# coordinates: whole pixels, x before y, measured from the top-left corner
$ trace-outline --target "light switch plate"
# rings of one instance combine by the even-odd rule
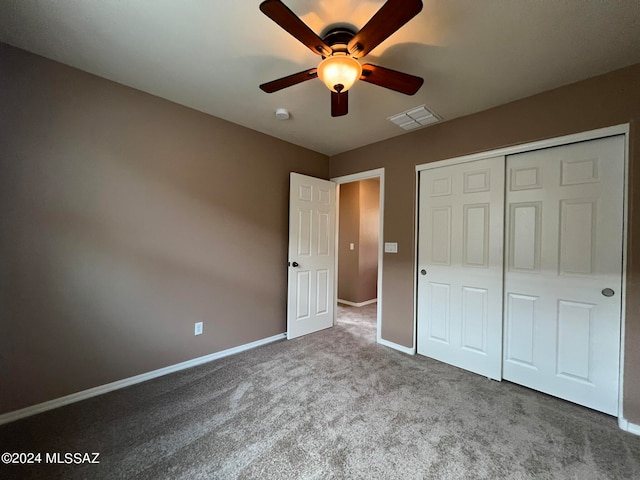
[[[387,253],[397,253],[398,251],[398,246],[397,242],[385,242],[384,245],[384,252]]]
[[[354,243],[350,243],[349,248],[352,252],[355,248],[355,244]]]

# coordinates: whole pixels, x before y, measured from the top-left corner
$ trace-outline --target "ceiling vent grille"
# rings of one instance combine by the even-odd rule
[[[425,105],[416,107],[401,113],[388,117],[388,120],[406,130],[411,130],[427,126],[440,121],[440,118],[435,114],[427,109]]]

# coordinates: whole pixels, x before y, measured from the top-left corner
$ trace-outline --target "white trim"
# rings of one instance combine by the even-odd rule
[[[339,303],[354,307],[360,307],[375,303],[377,302],[377,298],[376,298],[363,302],[356,303],[345,300],[339,299],[336,301]]]
[[[375,169],[343,176],[331,178],[330,180],[338,184],[350,183],[363,180],[384,176],[384,168]]]
[[[418,233],[419,223],[420,193],[420,172],[416,170],[415,179],[415,188],[414,229],[414,258],[413,281],[413,316],[414,320],[413,331],[413,349],[417,354],[417,335],[418,313],[418,279],[417,275],[418,269],[419,237]]]
[[[80,401],[112,391],[147,381],[162,376],[206,363],[286,338],[286,334],[283,333],[218,352],[166,367],[82,391],[0,415],[0,425]]]
[[[580,133],[512,146],[443,160],[424,164],[416,165],[415,170],[419,171],[478,160],[485,159],[497,156],[508,155],[536,150],[546,148],[611,136],[623,134],[628,136],[629,130],[629,123],[613,126]]]
[[[618,421],[619,427],[623,430],[635,435],[639,435],[640,437],[640,425],[634,424],[625,419],[619,416]]]
[[[340,184],[336,182],[336,205],[335,220],[334,237],[335,235],[334,244],[334,290],[333,301],[336,303],[333,307],[333,326],[337,325],[336,324],[338,312],[337,306],[338,300],[338,285],[339,263],[339,233],[340,211],[340,198],[341,188]],[[335,180],[331,179],[329,180],[333,181]]]
[[[619,399],[618,416],[620,419],[624,417],[623,407],[624,401],[624,362],[626,319],[627,281],[627,263],[628,240],[629,206],[628,198],[629,188],[629,125],[627,125],[627,131],[624,136],[624,171],[623,194],[623,244],[622,248],[623,252],[622,267],[621,306],[620,343],[619,378]]]
[[[378,342],[379,344],[399,351],[403,353],[411,355],[415,355],[415,348],[410,347],[406,347],[383,339],[379,339]]]
[[[383,276],[383,256],[384,234],[384,216],[385,168],[379,168],[358,173],[332,178],[331,180],[339,185],[374,178],[379,178],[380,182],[379,211],[378,259],[377,300],[377,332],[376,337],[378,343],[382,343],[381,331],[382,325],[382,298]],[[338,253],[336,256],[336,266],[335,271],[336,279],[334,283],[336,292],[334,298],[337,298]],[[338,228],[336,228],[336,245],[338,241]],[[336,216],[336,222],[340,221],[339,220],[338,212]],[[336,252],[338,251],[336,246]]]

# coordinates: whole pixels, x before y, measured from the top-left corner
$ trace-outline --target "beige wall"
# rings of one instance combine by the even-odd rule
[[[356,303],[358,295],[359,261],[359,235],[360,227],[359,223],[360,207],[359,182],[350,182],[339,186],[339,210],[338,251],[338,299]],[[350,250],[349,243],[354,243],[354,250]]]
[[[454,120],[331,157],[331,176],[336,177],[381,167],[385,168],[384,241],[399,242],[399,254],[386,254],[384,259],[383,286],[382,338],[406,346],[412,346],[414,324],[413,307],[415,183],[415,165],[498,148],[625,123],[631,123],[630,146],[629,198],[630,202],[627,275],[626,329],[624,389],[624,415],[630,421],[640,424],[640,242],[636,241],[640,234],[640,132],[638,124],[640,117],[640,64],[462,118]]]
[[[359,299],[357,303],[363,302],[377,298],[378,252],[379,222],[379,206],[380,182],[379,177],[360,181],[360,234],[359,247],[360,251],[359,260]]]
[[[338,298],[349,302],[360,303],[377,298],[378,248],[379,224],[379,194],[380,182],[378,178],[369,179],[340,185],[338,261]],[[354,250],[350,250],[350,243],[354,243]]]
[[[285,332],[288,225],[288,183],[290,170],[328,179],[328,158],[316,153],[16,49],[0,44],[0,413],[6,412]],[[195,337],[193,332],[195,322],[204,321],[204,335]]]

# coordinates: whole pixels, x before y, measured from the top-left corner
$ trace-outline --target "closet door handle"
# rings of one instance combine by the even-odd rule
[[[603,296],[608,297],[612,297],[615,293],[616,292],[612,289],[610,288],[606,288],[601,291],[601,292]]]
[[[426,269],[421,269],[420,272],[421,275],[425,276],[427,273]]]

